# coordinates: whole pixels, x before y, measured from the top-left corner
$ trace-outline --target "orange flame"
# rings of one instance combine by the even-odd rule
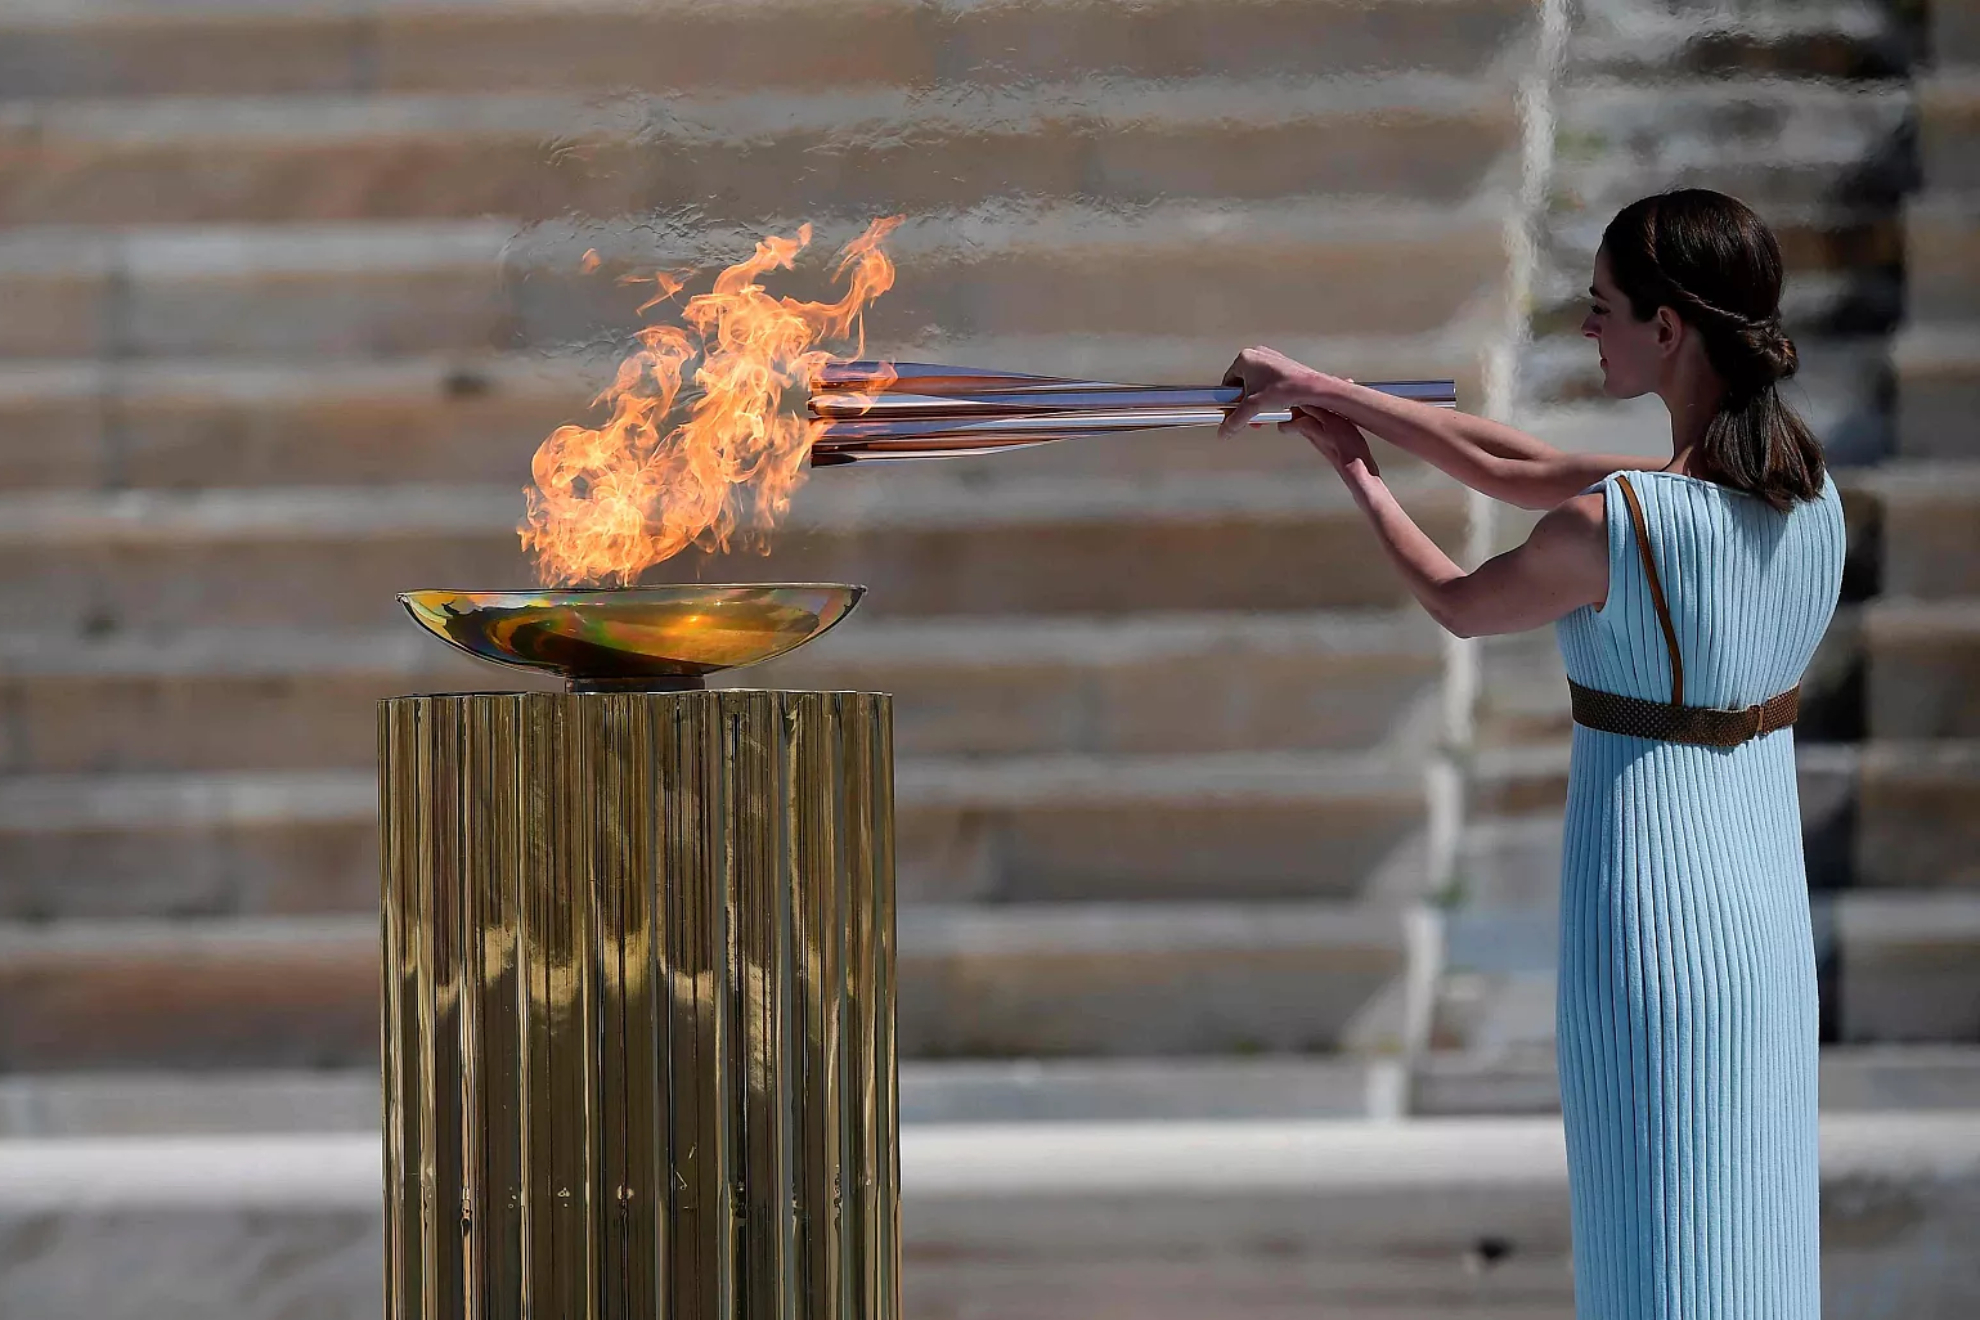
[[[808,391],[819,369],[836,355],[817,346],[824,340],[857,335],[854,357],[864,353],[863,309],[894,283],[895,269],[880,244],[902,220],[897,216],[878,220],[843,250],[833,274],[848,283],[844,297],[830,304],[771,297],[757,281],[770,270],[789,269],[812,238],[808,223],[792,238],[766,237],[751,256],[721,272],[710,292],[692,297],[679,312],[682,325],[648,324],[636,334],[641,347],[621,363],[614,383],[593,402],[609,406],[609,418],[597,429],[567,425],[550,434],[534,456],[521,537],[545,585],[630,584],[648,567],[693,546],[722,552],[736,537],[772,527],[786,513],[811,445],[824,423],[785,410],[787,396]],[[672,300],[685,280],[663,272],[650,277],[657,289],[641,313]],[[695,391],[683,418],[674,413],[685,380]]]

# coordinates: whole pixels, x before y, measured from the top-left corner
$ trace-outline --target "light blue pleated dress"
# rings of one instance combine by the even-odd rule
[[[1557,1050],[1569,1160],[1577,1317],[1588,1320],[1813,1320],[1820,1310],[1817,1132],[1818,997],[1791,728],[1725,750],[1622,736],[1575,726],[1562,877]],[[1744,709],[1799,683],[1836,605],[1846,546],[1836,490],[1784,513],[1711,482],[1669,473],[1631,473],[1675,627],[1689,705]],[[1556,629],[1569,677],[1587,687],[1668,703],[1673,671],[1623,495],[1614,476],[1605,482],[1610,585],[1604,607],[1577,610]]]

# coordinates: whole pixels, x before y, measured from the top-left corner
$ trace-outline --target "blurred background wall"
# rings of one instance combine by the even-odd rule
[[[1801,780],[1823,976],[1832,1315],[1969,1316],[1980,1277],[1955,1251],[1980,1207],[1980,580],[1980,5],[1967,0],[746,0],[4,0],[0,5],[0,1121],[0,1311],[11,1317],[376,1315],[377,1229],[363,1169],[378,1102],[372,702],[392,692],[513,685],[451,656],[396,616],[396,590],[531,582],[514,534],[532,448],[609,380],[645,294],[619,277],[732,261],[762,233],[816,223],[818,261],[878,214],[901,213],[899,282],[868,318],[875,353],[1121,380],[1212,383],[1239,348],[1263,341],[1342,375],[1456,375],[1466,404],[1567,445],[1667,454],[1660,409],[1597,401],[1593,356],[1575,334],[1596,240],[1621,204],[1675,183],[1721,187],[1755,204],[1788,248],[1801,404],[1832,448],[1852,527],[1844,607],[1812,675]],[[1125,437],[901,471],[819,472],[769,555],[675,562],[655,577],[845,579],[874,588],[857,620],[749,684],[873,686],[897,693],[911,1313],[918,1315],[1565,1316],[1568,1292],[1552,1065],[1553,902],[1569,721],[1551,634],[1465,645],[1441,639],[1406,599],[1324,464],[1271,431],[1223,445],[1205,432]],[[1189,1140],[1135,1124],[1184,1121],[1259,1142],[1319,1119],[1313,1183],[1081,1199],[1078,1170],[1024,1138],[1070,1122],[1121,1163]],[[1397,487],[1449,549],[1474,558],[1518,538],[1526,523],[1391,455]],[[983,1150],[1036,1171],[1021,1195],[975,1191]],[[114,1171],[96,1202],[70,1195],[96,1157]]]

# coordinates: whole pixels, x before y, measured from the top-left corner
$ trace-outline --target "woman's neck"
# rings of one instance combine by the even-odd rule
[[[1711,423],[1719,411],[1726,387],[1708,363],[1679,360],[1669,378],[1658,391],[1671,419],[1672,456],[1665,470],[1694,476],[1693,465]]]

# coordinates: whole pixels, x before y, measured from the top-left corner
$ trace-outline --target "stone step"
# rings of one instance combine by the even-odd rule
[[[1901,142],[1913,115],[1913,92],[1906,78],[1853,81],[1780,78],[1764,73],[1746,76],[1641,80],[1595,76],[1572,79],[1559,94],[1554,114],[1563,128],[1554,173],[1559,219],[1551,228],[1582,235],[1575,245],[1589,249],[1616,210],[1659,186],[1712,186],[1734,193],[1763,213],[1803,214],[1832,207],[1845,180],[1859,205],[1874,198],[1895,199],[1909,183]]]
[[[1980,737],[1980,598],[1924,601],[1886,598],[1870,605],[1865,621],[1869,731],[1875,738],[1900,740]]]
[[[691,107],[628,97],[600,107],[581,96],[538,93],[161,99],[144,101],[11,102],[0,105],[0,225],[182,223],[682,214],[697,228],[783,216],[862,220],[878,214],[974,207],[992,198],[1103,196],[1118,206],[1179,198],[1388,197],[1457,204],[1501,176],[1518,132],[1510,94],[1463,79],[1415,74],[1359,80],[1121,79],[946,91],[941,97],[887,87],[698,98]]]
[[[0,353],[33,358],[268,356],[389,357],[413,352],[505,348],[519,336],[523,314],[501,286],[502,258],[515,226],[496,220],[363,225],[149,227],[126,230],[55,227],[0,230],[0,299],[34,313],[0,331]],[[642,300],[620,291],[629,308]]]
[[[904,910],[901,919],[901,1048],[916,1055],[1127,1055],[1157,1053],[1321,1052],[1339,1049],[1393,1050],[1399,1045],[1404,954],[1401,919],[1395,912],[1341,905],[1205,905],[1189,907],[1115,906],[1038,910],[973,908],[944,912]]]
[[[1243,1058],[1196,1056],[1134,1058],[905,1060],[899,1071],[899,1110],[904,1126],[939,1124],[1276,1120],[1367,1117],[1397,1066],[1391,1061],[1332,1055]],[[100,1072],[25,1074],[0,1079],[0,1140],[351,1132],[373,1132],[379,1127],[381,1082],[376,1066],[317,1071]],[[1929,1078],[1956,1068],[1954,1054],[1935,1067],[1921,1060],[1912,1070]]]
[[[991,485],[863,471],[825,473],[802,488],[768,555],[680,556],[651,576],[704,581],[847,581],[868,585],[867,615],[992,614],[1117,614],[1162,611],[1364,608],[1399,604],[1405,591],[1341,484],[1325,471],[1297,483],[1264,476],[1160,476],[1138,481],[1020,479]],[[0,603],[43,635],[157,637],[210,626],[397,628],[395,593],[417,587],[517,588],[535,579],[513,531],[523,509],[520,490],[497,487],[21,494],[0,496]],[[1455,545],[1463,514],[1461,493],[1450,482],[1397,484],[1433,536]]]
[[[586,404],[613,379],[616,349],[588,356],[464,355],[379,361],[321,360],[304,364],[246,360],[0,362],[0,487],[247,487],[400,483],[524,483],[535,447],[559,424],[596,419]],[[1306,444],[1268,429],[1221,442],[1210,429],[1187,428],[1078,441],[982,459],[951,460],[943,470],[983,479],[1019,474],[1079,477],[1174,472],[1274,471],[1324,476],[1324,467]],[[1216,381],[1244,342],[1240,336],[1146,338],[1129,335],[954,337],[884,346],[898,356],[1134,382],[1200,384]],[[1481,399],[1478,344],[1444,336],[1337,338],[1296,335],[1275,341],[1286,351],[1358,379],[1453,377],[1469,407]],[[1409,465],[1397,451],[1384,450],[1385,467]]]
[[[1938,889],[1980,890],[1980,740],[1935,742],[1869,742],[1863,748],[1859,775],[1854,880],[1859,886],[1920,891]]]
[[[1896,388],[1895,412],[1896,452],[1900,458],[1919,461],[1980,460],[1980,441],[1973,436],[1971,419],[1980,413],[1980,326],[1917,325],[1908,328],[1894,340],[1892,351]]]
[[[1797,747],[1805,865],[1811,890],[1827,892],[1881,884],[1890,888],[1921,891],[1961,885],[1961,879],[1942,874],[1930,847],[1884,854],[1880,842],[1895,821],[1928,805],[1932,778],[1916,774],[1936,758],[1917,743],[1863,742],[1801,742]],[[1938,836],[1950,844],[1957,835]]]
[[[610,366],[532,356],[473,356],[385,361],[328,360],[305,364],[232,360],[136,362],[0,362],[0,484],[10,488],[177,488],[465,482],[523,484],[536,446],[557,426],[586,416],[585,403],[610,379]]]
[[[1580,12],[1568,39],[1568,58],[1576,72],[1668,82],[1675,78],[1728,77],[1767,75],[1784,78],[1858,79],[1903,76],[1912,62],[1910,38],[1898,17],[1876,0],[1796,0],[1791,4],[1722,6],[1693,13],[1658,5],[1624,4]]]
[[[1535,910],[1559,904],[1564,825],[1562,809],[1535,809],[1512,814],[1479,815],[1465,820],[1454,881],[1445,905],[1453,911]]]
[[[1980,9],[1969,0],[1935,0],[1929,7],[1930,26],[1930,50],[1932,63],[1941,70],[1969,69],[1980,68]]]
[[[1307,1052],[1375,1046],[1394,1038],[1389,990],[1404,963],[1399,915],[1350,904],[903,906],[899,918],[899,1047],[917,1057],[1196,1054],[1254,1051]],[[378,936],[376,916],[282,921],[58,923],[0,930],[0,1059],[8,1071],[174,1068],[349,1067],[374,1060],[378,1049]]]
[[[1842,894],[1831,899],[1829,916],[1839,992],[1837,1011],[1839,1038],[1847,1043],[1980,1041],[1980,894],[1887,892]]]
[[[1868,485],[1881,507],[1881,591],[1886,596],[1938,599],[1980,596],[1980,461],[1895,463],[1876,473]]]
[[[1404,1068],[1396,1059],[1326,1056],[905,1060],[899,1071],[899,1109],[905,1129],[942,1125],[1282,1121],[1382,1117]],[[380,1082],[376,1067],[311,1071],[99,1072],[22,1074],[0,1080],[0,1140],[167,1138],[375,1132],[379,1124]],[[1820,1095],[1824,1113],[1904,1114],[1971,1109],[1980,1079],[1980,1047],[1969,1045],[1828,1046],[1822,1050]],[[1558,1113],[1559,1097],[1554,1060],[1521,1061],[1487,1053],[1436,1051],[1407,1070],[1412,1118],[1445,1118]]]
[[[1568,1169],[1559,1119],[1529,1116],[1405,1123],[1354,1121],[939,1124],[908,1126],[901,1144],[906,1314],[1044,1320],[1286,1320],[1315,1314],[1343,1320],[1563,1320],[1572,1313]],[[349,1320],[376,1314],[384,1237],[375,1136],[353,1134],[12,1142],[0,1149],[0,1230],[16,1245],[15,1265],[0,1280],[0,1303],[10,1314],[88,1316],[95,1320],[271,1320],[286,1313]],[[1962,1317],[1980,1280],[1967,1240],[1980,1204],[1980,1116],[1933,1112],[1825,1115],[1820,1132],[1824,1315],[1836,1320]]]
[[[1425,726],[1441,673],[1439,647],[1428,622],[1410,613],[1151,615],[1088,619],[1012,618],[854,622],[786,659],[724,677],[723,686],[880,690],[896,696],[895,738],[898,755],[1134,754],[1367,748]],[[389,634],[313,634],[281,630],[192,633],[166,641],[114,640],[86,645],[17,634],[0,642],[0,775],[369,768],[375,757],[374,704],[395,693],[553,685],[470,660],[405,625]]]
[[[313,0],[260,3],[99,1],[85,5],[14,3],[0,19],[0,83],[20,97],[206,95],[283,93],[594,89],[693,92],[879,85],[924,87],[940,78],[1023,84],[1081,66],[1116,77],[1183,78],[1207,73],[1317,76],[1404,70],[1490,75],[1530,25],[1533,0],[1408,0],[1371,10],[1356,0],[1236,0],[1215,6],[1188,3],[1136,6],[1073,0],[1026,4],[871,0],[853,8],[799,0],[711,7],[686,0],[586,0],[548,5],[532,0],[397,0],[390,4],[319,3]]]
[[[1365,898],[1403,903],[1421,893],[1425,796],[1422,768],[1414,756],[1391,749],[1378,752],[1233,753],[1180,756],[1043,756],[964,759],[906,758],[897,765],[898,886],[908,902]],[[12,777],[0,780],[1,919],[177,917],[235,913],[281,915],[370,910],[378,894],[375,778],[369,771],[264,771],[227,774]]]
[[[1980,892],[1858,891],[1815,895],[1811,908],[1817,956],[1824,969],[1825,1020],[1834,1020],[1836,1038],[1843,1044],[1969,1044],[1980,1039]],[[1530,1058],[1551,1051],[1555,1024],[1554,971],[1558,940],[1558,908],[1461,911],[1446,918],[1443,975],[1433,1037],[1440,1048],[1465,1048]]]
[[[1186,1122],[1370,1117],[1385,1111],[1400,1067],[1395,1060],[1336,1055],[1312,1057],[1279,1056],[1259,1058],[1205,1057],[910,1061],[901,1069],[900,1110],[903,1124],[1106,1123]]]
[[[1926,194],[1907,202],[1904,220],[1904,258],[1906,281],[1906,309],[1909,319],[1925,326],[1969,326],[1980,319],[1980,225],[1980,194]]]
[[[1980,1087],[1980,1048],[1970,1045],[1831,1045],[1821,1048],[1818,1093],[1823,1114],[1895,1114],[1972,1110]],[[1556,1063],[1550,1048],[1516,1055],[1490,1050],[1436,1050],[1425,1055],[1410,1074],[1412,1113],[1426,1117],[1559,1113],[1560,1101]],[[66,1085],[87,1098],[88,1079],[67,1080]],[[368,1085],[374,1080],[367,1074],[360,1080]]]
[[[318,1070],[150,1071],[21,1074],[0,1079],[0,1140],[209,1136],[256,1136],[295,1133],[370,1132],[380,1126],[383,1088],[378,1065]]]
[[[1923,186],[1929,192],[1958,195],[1980,192],[1980,154],[1974,150],[1980,139],[1980,69],[1967,68],[1943,72],[1920,81],[1917,92],[1918,150]]]
[[[554,226],[520,234],[499,220],[151,228],[130,231],[29,228],[0,233],[0,302],[33,311],[0,327],[0,353],[32,357],[358,359],[562,346],[627,339],[653,286],[625,284],[656,269],[701,268],[688,289],[704,290],[724,256],[746,256],[757,236],[611,236],[584,227]],[[1282,335],[1412,335],[1495,314],[1505,271],[1505,219],[1494,206],[1338,205],[1309,203],[1244,206],[1157,205],[1124,225],[1118,212],[1073,204],[1020,206],[994,216],[915,218],[888,240],[900,280],[865,316],[869,336],[893,341],[938,324],[948,334],[1075,334],[1178,321],[1197,334],[1236,341]],[[824,232],[814,242],[817,267],[853,233]],[[587,250],[600,258],[596,270],[582,268]]]
[[[1566,674],[1553,627],[1546,627],[1526,633],[1482,639],[1478,646],[1479,688],[1474,710],[1474,738],[1478,746],[1489,748],[1513,747],[1556,742],[1570,731]]]

